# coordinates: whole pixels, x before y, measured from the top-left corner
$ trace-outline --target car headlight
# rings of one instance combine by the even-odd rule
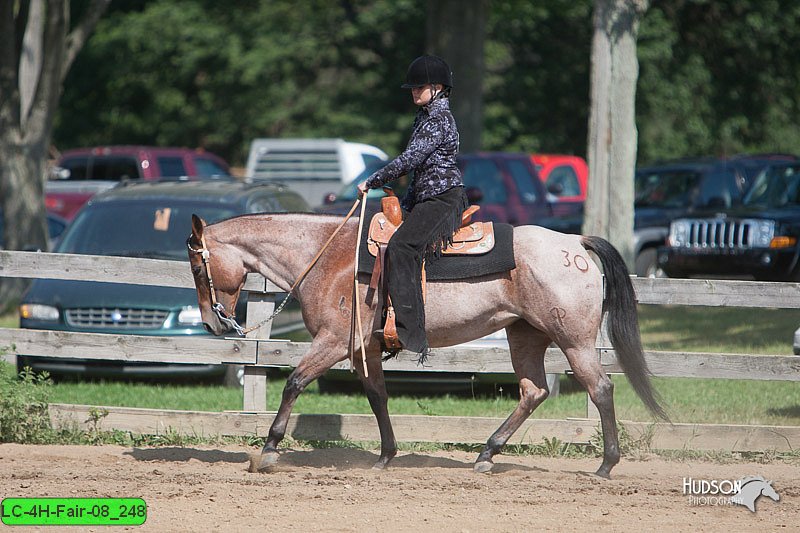
[[[689,234],[690,222],[683,220],[676,220],[671,223],[670,228],[670,232],[667,245],[674,247],[683,247],[689,245]]]
[[[178,316],[178,322],[183,325],[197,325],[201,323],[202,319],[200,309],[192,306],[188,306],[183,308],[180,312]]]
[[[752,220],[753,235],[752,239],[754,247],[769,248],[775,232],[775,222],[766,220]]]
[[[59,310],[53,306],[41,304],[22,304],[19,308],[19,313],[21,318],[28,319],[50,321],[57,321],[60,316]]]

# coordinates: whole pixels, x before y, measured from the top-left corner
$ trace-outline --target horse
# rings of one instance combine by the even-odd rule
[[[601,367],[595,345],[602,318],[607,313],[609,336],[622,367],[638,396],[655,416],[668,419],[650,379],[641,344],[634,290],[624,261],[616,249],[601,237],[562,234],[537,226],[513,227],[513,252],[517,266],[508,272],[446,282],[428,281],[425,305],[427,338],[432,348],[451,346],[477,339],[505,327],[513,369],[519,382],[519,404],[488,440],[473,465],[474,472],[491,472],[494,458],[514,433],[549,394],[544,365],[545,350],[553,342],[563,351],[578,381],[582,384],[599,411],[603,438],[603,460],[595,475],[608,479],[620,456],[613,398],[613,384]],[[286,292],[319,250],[329,245],[292,293],[300,303],[304,324],[313,337],[310,348],[287,378],[280,404],[263,448],[253,467],[256,471],[267,471],[279,461],[278,445],[283,438],[295,400],[308,385],[333,366],[349,357],[354,307],[354,253],[359,231],[357,218],[307,213],[241,215],[209,225],[193,214],[191,234],[186,243],[203,323],[209,332],[222,336],[235,322],[231,317],[248,273],[259,273]],[[364,346],[365,362],[355,366],[378,425],[381,442],[380,455],[373,468],[384,469],[398,451],[389,415],[380,341],[370,335],[380,314],[376,301],[366,304],[369,275],[358,275],[358,297],[362,303],[358,319],[364,326],[363,338],[355,338],[354,349]],[[600,269],[587,252],[596,254],[605,272],[605,287]]]
[[[760,476],[749,476],[739,481],[741,487],[739,491],[735,496],[731,497],[731,503],[747,507],[751,512],[755,512],[755,505],[758,498],[763,495],[768,497],[775,501],[780,501],[780,496],[772,486],[772,482],[766,480]]]

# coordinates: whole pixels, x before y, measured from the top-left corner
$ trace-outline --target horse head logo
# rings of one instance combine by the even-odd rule
[[[771,484],[773,482],[765,480],[762,476],[751,476],[741,479],[739,482],[741,486],[739,493],[731,498],[731,503],[742,505],[748,508],[751,512],[755,512],[755,504],[757,499],[762,495],[766,496],[775,501],[779,501],[780,497]]]

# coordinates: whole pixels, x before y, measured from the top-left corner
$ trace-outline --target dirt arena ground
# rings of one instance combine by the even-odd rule
[[[641,461],[623,460],[614,470],[611,482],[589,475],[600,465],[598,460],[498,456],[494,473],[485,475],[472,473],[473,453],[459,452],[401,453],[386,472],[370,470],[378,454],[358,449],[286,450],[276,471],[266,474],[248,473],[249,455],[258,451],[244,447],[130,448],[111,446],[42,446],[4,444],[0,446],[0,497],[142,497],[148,503],[148,518],[144,526],[124,528],[145,531],[428,531],[443,532],[612,530],[617,531],[763,531],[797,530],[800,513],[800,465],[741,463],[722,464],[698,461],[668,461],[654,457]],[[755,514],[741,506],[692,506],[682,491],[683,478],[706,479],[737,479],[756,474],[772,481],[781,501],[759,497]],[[109,531],[120,528],[97,527],[94,531]]]

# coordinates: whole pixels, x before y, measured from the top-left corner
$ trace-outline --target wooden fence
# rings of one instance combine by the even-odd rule
[[[245,365],[242,412],[207,413],[126,408],[106,408],[110,414],[102,422],[105,427],[143,433],[160,433],[170,429],[196,434],[265,435],[273,416],[266,408],[266,369],[277,366],[294,367],[308,348],[308,343],[270,339],[270,323],[242,338],[170,337],[83,333],[0,328],[0,347],[13,346],[13,353],[53,357],[154,362]],[[182,262],[114,257],[0,251],[0,277],[61,279],[191,288],[195,287],[187,264]],[[800,284],[729,281],[653,279],[632,278],[641,304],[701,305],[764,308],[800,308]],[[794,450],[800,445],[800,427],[716,425],[710,424],[654,424],[625,422],[632,435],[649,434],[654,447],[729,450]],[[800,356],[645,351],[646,361],[655,376],[800,381]],[[435,417],[394,415],[392,419],[400,441],[463,442],[484,442],[501,421],[493,418]],[[419,372],[513,373],[507,350],[498,348],[457,348],[434,349],[435,367],[419,367],[410,356],[385,362],[385,369]],[[371,415],[295,415],[290,424],[289,433],[296,438],[378,440],[377,427]],[[590,408],[586,419],[528,421],[518,433],[516,442],[539,443],[542,437],[557,437],[565,442],[586,443],[597,427],[596,413]],[[259,275],[249,275],[245,287],[249,291],[248,320],[255,323],[274,311],[274,294],[279,289]],[[82,423],[87,420],[90,406],[51,405],[53,419],[70,418]],[[601,335],[597,347],[602,366],[610,373],[621,372],[613,349]],[[562,352],[554,347],[547,351],[545,363],[548,373],[561,373],[570,369]],[[337,367],[348,368],[347,361]]]

